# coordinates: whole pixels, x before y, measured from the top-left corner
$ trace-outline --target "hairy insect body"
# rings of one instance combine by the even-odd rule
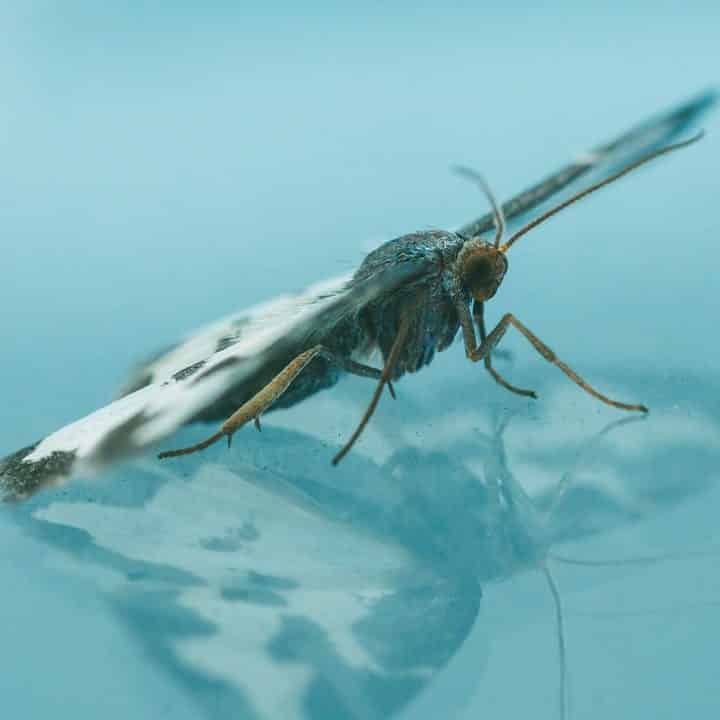
[[[462,237],[452,232],[434,230],[409,234],[386,242],[368,255],[351,280],[351,284],[357,284],[373,276],[395,263],[411,260],[426,260],[430,269],[418,283],[411,283],[363,307],[358,312],[343,317],[334,325],[309,334],[303,343],[295,346],[291,354],[299,355],[314,346],[321,345],[335,357],[364,364],[387,358],[403,317],[411,316],[406,343],[396,365],[391,379],[396,380],[408,373],[416,372],[431,362],[436,352],[444,350],[453,342],[460,326],[452,295],[458,292],[457,278],[450,270],[464,241]],[[307,364],[287,388],[265,412],[291,407],[320,391],[333,387],[348,371],[325,356],[318,355]],[[199,421],[215,421],[224,419],[268,384],[283,368],[281,362],[263,367],[250,384],[245,384],[193,418]],[[466,304],[471,298],[466,291],[462,290]]]
[[[392,373],[392,379],[398,379],[406,373],[416,372],[431,362],[435,353],[444,350],[451,344],[459,329],[459,320],[450,288],[454,280],[450,268],[462,246],[463,238],[455,233],[435,230],[409,234],[387,242],[368,255],[353,279],[359,281],[376,273],[395,258],[421,258],[427,262],[428,269],[421,282],[410,283],[366,306],[359,312],[357,325],[363,328],[367,346],[371,349],[379,349],[384,361],[388,358],[402,321],[408,322],[407,337]]]

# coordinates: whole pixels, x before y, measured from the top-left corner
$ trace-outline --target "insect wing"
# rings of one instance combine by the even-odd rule
[[[266,363],[283,358],[289,362],[300,347],[314,336],[383,294],[415,280],[428,271],[429,262],[410,260],[387,268],[359,283],[345,277],[315,286],[292,301],[282,299],[248,311],[249,329],[226,347],[188,365],[218,334],[218,327],[211,326],[176,350],[155,362],[152,382],[73,423],[62,428],[34,445],[27,447],[0,461],[0,495],[7,499],[22,499],[43,486],[56,483],[76,474],[88,474],[99,467],[139,453],[171,434],[226,394],[251,381]]]
[[[321,298],[335,296],[345,288],[351,279],[351,275],[343,275],[324,282],[315,284],[301,293],[283,295],[234,313],[191,332],[181,341],[169,349],[156,354],[137,367],[118,395],[122,397],[150,384],[169,379],[176,374],[185,372],[205,361],[215,354],[233,346],[238,353],[249,355],[260,353],[274,340],[280,337],[302,319],[304,312]]]
[[[87,416],[62,428],[35,445],[23,449],[0,462],[0,487],[7,496],[22,498],[40,487],[128,454],[129,436],[140,432],[144,420],[164,418],[169,433],[183,421],[173,419],[187,416],[175,404],[192,401],[192,408],[202,409],[204,397],[214,397],[222,392],[223,374],[218,374],[211,383],[193,384],[191,392],[183,392],[196,372],[209,364],[214,367],[223,362],[233,362],[238,383],[241,379],[239,360],[260,356],[267,347],[294,326],[322,308],[323,300],[336,299],[348,282],[349,277],[341,277],[312,287],[298,295],[280,297],[230,316],[205,327],[171,350],[157,357],[136,372],[120,398]],[[132,442],[138,452],[147,444],[136,439]],[[252,364],[248,362],[246,368],[249,372]]]
[[[507,221],[519,220],[523,216],[538,209],[546,202],[564,192],[575,191],[584,185],[599,181],[629,166],[641,156],[670,142],[679,134],[693,126],[703,114],[717,102],[717,93],[710,91],[638,125],[614,139],[592,149],[569,164],[502,204],[503,213]],[[480,218],[464,225],[459,231],[462,235],[470,237],[486,234],[494,229],[493,213],[487,213]]]

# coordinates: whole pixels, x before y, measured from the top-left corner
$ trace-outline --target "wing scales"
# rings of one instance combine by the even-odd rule
[[[351,280],[351,275],[343,275],[315,285],[300,293],[280,296],[222,318],[189,334],[184,340],[170,349],[153,357],[138,368],[120,393],[122,397],[150,384],[169,379],[174,375],[232,346],[239,352],[248,355],[260,352],[271,340],[280,336],[296,323],[305,311],[323,297],[337,295]]]

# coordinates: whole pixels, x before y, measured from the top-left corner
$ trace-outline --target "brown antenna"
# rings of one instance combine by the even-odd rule
[[[491,205],[496,231],[494,245],[497,249],[506,229],[506,224],[502,208],[497,202],[489,185],[483,176],[470,168],[463,166],[453,166],[453,171],[462,176],[475,182],[482,190]]]
[[[579,192],[541,215],[517,231],[498,249],[504,254],[518,239],[562,210],[599,189],[612,183],[643,165],[657,158],[698,142],[704,135],[704,131],[700,130],[695,136],[687,140],[672,144],[646,154],[627,167],[605,179]]]

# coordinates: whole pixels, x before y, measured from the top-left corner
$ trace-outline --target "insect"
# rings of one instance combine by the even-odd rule
[[[588,393],[604,403],[625,410],[646,412],[646,407],[609,398],[585,381],[512,313],[505,314],[492,332],[485,331],[484,305],[496,294],[508,269],[507,253],[522,236],[570,205],[653,160],[696,142],[703,134],[669,145],[671,139],[691,124],[716,101],[709,92],[644,123],[567,166],[500,206],[482,177],[465,168],[460,171],[479,185],[493,211],[453,232],[436,230],[412,233],[387,242],[369,254],[354,274],[316,286],[298,296],[280,298],[213,324],[147,364],[129,384],[123,396],[94,413],[5,458],[0,464],[0,485],[7,498],[23,498],[44,485],[139,452],[163,440],[187,422],[223,422],[218,431],[199,444],[160,453],[160,459],[197,452],[226,437],[229,444],[235,432],[252,420],[259,430],[263,413],[292,405],[336,383],[342,374],[349,373],[376,380],[375,391],[359,425],[332,460],[336,465],[353,446],[374,413],[386,385],[394,396],[392,382],[431,363],[435,353],[447,349],[460,332],[468,360],[482,363],[495,381],[512,393],[535,398],[535,392],[511,384],[492,365],[492,353],[510,327],[517,329],[548,362],[552,363]],[[579,179],[596,171],[604,175],[529,221],[506,238],[506,223],[532,211]],[[382,369],[369,365],[368,358],[377,350],[383,358]]]

